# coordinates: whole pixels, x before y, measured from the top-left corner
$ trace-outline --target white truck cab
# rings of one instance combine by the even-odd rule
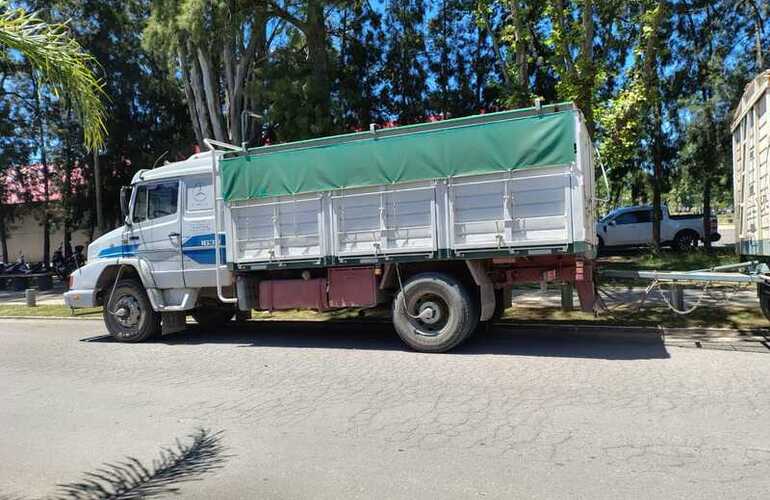
[[[212,157],[210,152],[195,155],[184,161],[168,164],[153,170],[142,170],[136,173],[130,185],[122,191],[121,203],[125,218],[124,225],[105,234],[88,246],[87,264],[70,275],[70,290],[64,294],[65,303],[74,308],[104,305],[111,300],[118,302],[111,317],[104,317],[111,332],[121,331],[128,337],[134,336],[148,324],[158,322],[157,313],[162,314],[164,332],[178,329],[184,322],[184,312],[198,307],[197,312],[202,316],[201,304],[209,303],[208,313],[233,316],[234,308],[216,302],[216,275],[214,229],[214,192],[212,182]],[[231,275],[223,265],[220,276],[224,286],[232,285]],[[134,284],[136,289],[121,287],[119,283]],[[220,241],[224,251],[224,243],[222,235]],[[223,254],[219,262],[226,262]]]

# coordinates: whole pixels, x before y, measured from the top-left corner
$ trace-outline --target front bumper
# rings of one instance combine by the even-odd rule
[[[96,294],[94,290],[71,290],[64,293],[64,301],[67,306],[71,308],[75,308],[96,307]]]

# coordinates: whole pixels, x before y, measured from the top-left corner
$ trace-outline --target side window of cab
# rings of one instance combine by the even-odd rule
[[[136,223],[160,218],[176,214],[177,211],[179,187],[177,181],[171,181],[138,186],[135,198],[132,220]]]

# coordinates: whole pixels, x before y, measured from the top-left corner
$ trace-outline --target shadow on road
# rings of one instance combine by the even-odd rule
[[[241,347],[265,347],[405,351],[409,350],[400,339],[389,324],[354,322],[253,321],[242,325],[231,325],[216,331],[192,325],[184,332],[162,337],[148,341],[173,346],[186,346],[210,344],[232,344]],[[664,359],[670,357],[661,339],[642,342],[625,342],[620,339],[608,340],[552,331],[545,327],[519,328],[512,330],[492,327],[489,331],[479,331],[467,342],[452,351],[448,355],[480,355],[487,354],[521,356],[588,358],[619,360],[650,359]],[[90,342],[114,342],[109,336],[81,339]]]
[[[144,463],[133,457],[127,457],[118,462],[106,463],[94,471],[84,473],[82,479],[74,482],[58,485],[58,493],[50,500],[79,500],[138,499],[158,496],[179,495],[179,489],[177,485],[181,482],[199,480],[201,476],[222,468],[225,461],[229,457],[223,454],[222,431],[213,433],[205,429],[199,429],[189,436],[190,442],[185,444],[177,439],[175,447],[162,449],[158,458],[151,463]],[[0,500],[20,499],[24,498],[0,494]]]

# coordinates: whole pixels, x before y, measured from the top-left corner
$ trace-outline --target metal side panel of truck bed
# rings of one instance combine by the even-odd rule
[[[744,93],[735,112],[732,125],[733,163],[736,244],[741,255],[770,257],[770,123],[768,111],[770,104],[770,69],[759,75],[745,87]]]
[[[392,259],[468,258],[501,255],[566,254],[593,257],[595,247],[593,150],[580,113],[569,103],[340,136],[259,148],[220,161],[222,194],[227,204],[226,231],[234,266],[245,268],[262,268],[373,262]]]

